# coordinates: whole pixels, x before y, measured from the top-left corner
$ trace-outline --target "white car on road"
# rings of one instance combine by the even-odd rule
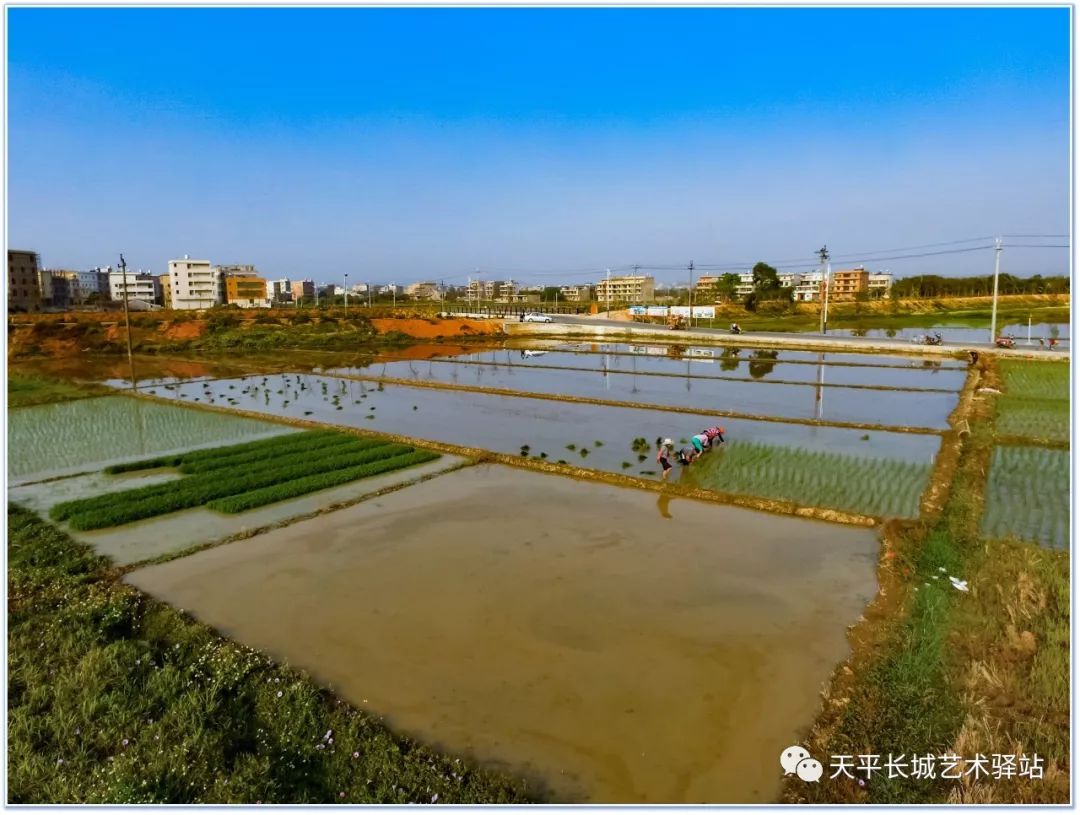
[[[533,322],[550,323],[553,321],[551,316],[549,315],[538,313],[526,313],[523,318],[523,322]]]

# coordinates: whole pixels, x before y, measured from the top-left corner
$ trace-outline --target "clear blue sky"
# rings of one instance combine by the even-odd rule
[[[48,267],[82,268],[114,262],[120,250],[133,265],[164,272],[167,260],[185,254],[224,263],[254,263],[269,276],[409,282],[423,277],[463,281],[468,274],[551,282],[535,272],[564,271],[567,282],[582,282],[607,266],[800,260],[826,241],[835,256],[1004,233],[1057,234],[1069,228],[1069,11],[1065,9],[13,9],[8,10],[8,245],[38,250]],[[979,274],[992,268],[989,251],[875,263],[899,273]],[[1069,254],[1060,249],[1006,251],[1003,268],[1019,273],[1065,273]],[[686,276],[659,272],[661,282]]]

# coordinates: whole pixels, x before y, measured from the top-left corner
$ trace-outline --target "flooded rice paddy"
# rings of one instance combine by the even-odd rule
[[[828,477],[846,483],[863,481],[862,489],[852,485],[847,503],[832,508],[866,513],[881,502],[864,500],[872,490],[864,475],[880,472],[879,482],[891,473],[899,480],[898,492],[908,496],[922,491],[940,445],[939,436],[711,417],[635,408],[622,408],[471,392],[379,384],[303,373],[194,383],[150,389],[146,392],[192,404],[196,402],[357,428],[509,454],[535,457],[591,469],[649,477],[659,476],[651,443],[659,436],[669,436],[678,444],[717,421],[725,427],[732,450],[715,450],[710,457],[733,453],[732,466],[742,461],[757,474],[747,479],[723,478],[699,484],[720,491],[751,483],[757,485],[751,494],[814,505],[814,482],[796,477],[814,464],[804,454],[818,453],[831,455]],[[749,443],[776,449],[771,461],[757,457],[735,458],[736,445]],[[795,481],[769,479],[770,471],[795,469]],[[801,502],[790,492],[801,483],[805,497]],[[647,449],[632,449],[635,438],[647,440]],[[917,510],[905,499],[903,517]],[[800,453],[800,462],[792,464],[788,452]],[[891,467],[905,462],[911,467]]]
[[[307,669],[357,705],[385,716],[388,724],[447,750],[468,754],[541,782],[554,800],[627,803],[766,802],[777,796],[780,776],[776,757],[817,714],[820,688],[849,649],[844,632],[874,594],[878,545],[873,532],[666,497],[497,466],[477,466],[308,521],[130,574],[132,584],[196,615],[223,633]]]
[[[799,364],[875,367],[962,369],[968,367],[965,361],[944,357],[920,357],[897,354],[804,351],[800,350],[755,348],[749,338],[747,344],[738,348],[743,359],[749,359],[754,352],[776,354],[775,361]],[[518,350],[532,348],[543,350],[572,352],[580,354],[623,354],[648,357],[670,356],[720,359],[727,347],[680,343],[674,340],[670,342],[654,342],[646,344],[623,342],[570,342],[563,340],[544,340],[530,337],[528,341],[512,340],[506,344]],[[913,346],[913,352],[917,352],[917,347]]]
[[[829,336],[843,337],[854,336],[887,339],[909,340],[931,333],[940,333],[944,342],[953,343],[987,344],[991,341],[989,318],[983,328],[969,325],[943,324],[924,327],[880,328],[866,328],[862,329],[842,328],[828,329]],[[1070,328],[1068,323],[1032,323],[1030,327],[1031,346],[1040,347],[1039,339],[1046,341],[1055,336],[1061,348],[1069,348]],[[1028,345],[1029,327],[1026,323],[999,324],[998,335],[1013,336],[1022,348]]]
[[[129,459],[232,442],[245,441],[292,430],[286,427],[241,417],[187,410],[124,396],[107,396],[8,410],[8,477],[20,481],[53,476],[82,469],[100,469],[108,464]]]
[[[916,426],[942,430],[947,428],[947,418],[957,403],[957,393],[893,391],[885,395],[877,391],[780,384],[767,386],[751,381],[741,382],[708,378],[637,375],[599,370],[574,370],[492,364],[461,365],[456,363],[431,361],[426,363],[396,362],[378,364],[362,370],[362,374],[445,384],[631,402],[661,406],[683,407],[793,418],[804,418],[898,426]]]
[[[830,387],[845,386],[927,389],[959,391],[967,375],[963,369],[930,367],[919,364],[908,367],[841,366],[824,363],[817,365],[778,361],[754,351],[726,354],[719,351],[715,356],[683,356],[616,354],[501,349],[462,355],[438,361],[396,361],[387,363],[387,374],[381,374],[385,363],[375,362],[363,367],[343,368],[324,368],[323,372],[402,376],[388,371],[421,370],[430,365],[464,364],[518,370],[537,368],[564,368],[588,371],[617,373],[628,376],[647,376],[660,375],[672,378],[742,380],[767,384],[792,382]]]

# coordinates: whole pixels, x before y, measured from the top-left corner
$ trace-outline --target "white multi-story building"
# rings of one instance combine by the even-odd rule
[[[736,285],[735,292],[738,297],[745,297],[754,291],[753,273],[750,271],[739,273],[739,281]]]
[[[169,283],[171,287],[170,301],[172,309],[189,310],[210,308],[225,302],[225,297],[222,273],[220,269],[213,266],[209,260],[194,260],[185,255],[184,259],[170,260],[168,266]]]
[[[823,288],[823,282],[824,276],[822,271],[814,271],[800,275],[799,281],[795,287],[795,301],[806,302],[816,301],[820,299]]]
[[[112,270],[108,276],[110,298],[117,302],[124,300],[125,282],[128,300],[141,300],[147,303],[155,304],[161,301],[160,281],[149,272],[137,271],[129,271],[125,273],[118,270]]]
[[[266,297],[271,303],[282,302],[290,302],[292,299],[292,291],[290,279],[284,278],[276,280],[266,280]]]
[[[801,281],[802,277],[801,273],[789,272],[778,273],[778,277],[779,285],[783,288],[796,288]]]
[[[888,272],[870,272],[868,278],[868,292],[871,297],[883,297],[888,295],[892,285],[892,274]]]

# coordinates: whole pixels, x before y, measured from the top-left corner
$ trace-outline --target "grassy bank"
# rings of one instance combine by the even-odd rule
[[[12,803],[291,803],[524,802],[527,794],[520,783],[439,754],[390,732],[374,717],[350,707],[301,674],[273,663],[265,656],[222,639],[205,626],[113,579],[106,561],[32,513],[11,505],[8,512],[8,800]]]
[[[945,509],[936,521],[907,528],[892,539],[883,569],[896,579],[890,586],[889,609],[857,639],[853,660],[836,675],[824,710],[805,744],[813,755],[822,757],[827,770],[819,786],[792,780],[785,789],[787,799],[817,802],[1067,802],[1069,798],[1069,555],[1014,540],[986,540],[979,533],[988,465],[995,441],[993,393],[976,398],[960,463]],[[975,779],[969,774],[962,780],[889,777],[882,771],[861,785],[845,776],[830,780],[829,756],[879,754],[883,766],[888,755],[955,754],[968,760],[979,754],[1037,754],[1042,758],[1044,778]],[[952,587],[949,575],[968,581],[967,593]],[[994,369],[988,369],[987,384],[998,385]]]
[[[116,392],[109,388],[95,385],[82,385],[67,381],[40,376],[18,374],[9,371],[7,391],[8,407],[13,408],[56,403]]]
[[[992,309],[991,297],[977,298],[947,298],[928,300],[880,300],[858,303],[851,301],[832,302],[829,307],[829,325],[831,329],[879,329],[928,328],[939,325],[989,329]],[[717,320],[694,322],[707,327],[726,328],[735,320],[746,330],[769,331],[810,331],[819,328],[821,304],[764,302],[752,313],[739,303],[717,304]],[[1070,300],[1068,296],[1011,296],[998,298],[998,326],[1017,322],[1026,323],[1030,315],[1033,323],[1067,323],[1070,319]]]

